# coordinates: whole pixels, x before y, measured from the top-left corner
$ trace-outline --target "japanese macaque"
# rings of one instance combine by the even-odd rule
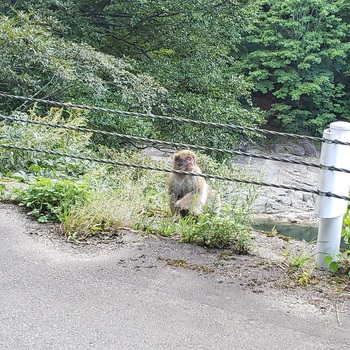
[[[168,188],[170,209],[172,214],[180,214],[181,216],[185,216],[189,214],[198,215],[204,212],[206,207],[212,206],[214,199],[216,207],[220,205],[220,197],[216,195],[214,190],[210,189],[207,183],[203,177],[174,173],[170,173],[168,180]],[[202,173],[199,167],[196,163],[196,156],[191,150],[182,150],[174,154],[173,159],[173,166],[174,170],[178,170],[195,173]]]

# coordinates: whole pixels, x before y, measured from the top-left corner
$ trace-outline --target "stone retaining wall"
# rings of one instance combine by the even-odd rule
[[[315,200],[315,195],[299,191],[281,189],[270,187],[262,187],[259,191],[259,195],[254,207],[255,216],[276,221],[280,221],[298,223],[308,223],[315,224],[317,220],[314,214]],[[240,167],[245,167],[249,166],[254,172],[261,174],[260,181],[276,184],[291,186],[313,190],[317,190],[318,175],[319,169],[315,167],[284,162],[239,156],[233,162],[233,164]],[[288,144],[284,145],[280,144],[272,146],[270,149],[251,149],[247,151],[256,154],[270,155],[274,157],[278,157],[297,160],[309,163],[319,163],[318,153],[315,146],[309,142],[305,142],[302,144]]]

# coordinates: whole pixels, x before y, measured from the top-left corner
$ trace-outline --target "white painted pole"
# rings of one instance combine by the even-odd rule
[[[350,188],[350,173],[321,169],[319,173],[318,184],[318,190],[320,193],[316,200],[315,213],[320,219],[318,233],[316,253],[316,262],[318,266],[325,268],[329,266],[324,263],[325,256],[334,256],[339,253],[343,216],[347,209],[348,201],[331,197],[327,197],[321,194],[328,192],[338,195],[348,197]],[[322,146],[320,161],[321,166],[333,166],[339,168],[350,170],[350,146],[331,143],[326,141]],[[327,140],[336,140],[344,142],[350,142],[350,123],[344,122],[335,122],[330,124],[330,128],[324,131],[323,138]]]

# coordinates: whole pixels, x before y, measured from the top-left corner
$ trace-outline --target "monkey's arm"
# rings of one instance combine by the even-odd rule
[[[188,210],[194,214],[194,215],[198,215],[203,213],[203,206],[206,204],[208,196],[208,187],[206,183],[204,181],[198,189],[198,191],[192,191],[188,193],[183,197],[177,201],[176,200],[175,207],[175,208],[179,208],[181,210]]]
[[[203,213],[202,206],[199,202],[198,198],[198,193],[187,193],[184,197],[177,201],[174,205],[174,210],[177,212],[181,213],[182,216],[186,215],[189,213],[191,213],[195,215],[198,215]]]
[[[182,209],[190,209],[193,202],[198,195],[199,194],[193,193],[195,192],[192,192],[188,193],[183,197],[175,202],[175,207]]]

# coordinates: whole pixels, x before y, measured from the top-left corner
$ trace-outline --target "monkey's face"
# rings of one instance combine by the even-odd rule
[[[174,159],[174,169],[179,170],[191,172],[195,170],[196,164],[195,154],[193,152],[189,151],[180,151],[179,153],[175,154]]]
[[[185,160],[186,167],[186,171],[192,172],[195,168],[196,162],[195,163],[195,158],[190,156],[188,156]]]

